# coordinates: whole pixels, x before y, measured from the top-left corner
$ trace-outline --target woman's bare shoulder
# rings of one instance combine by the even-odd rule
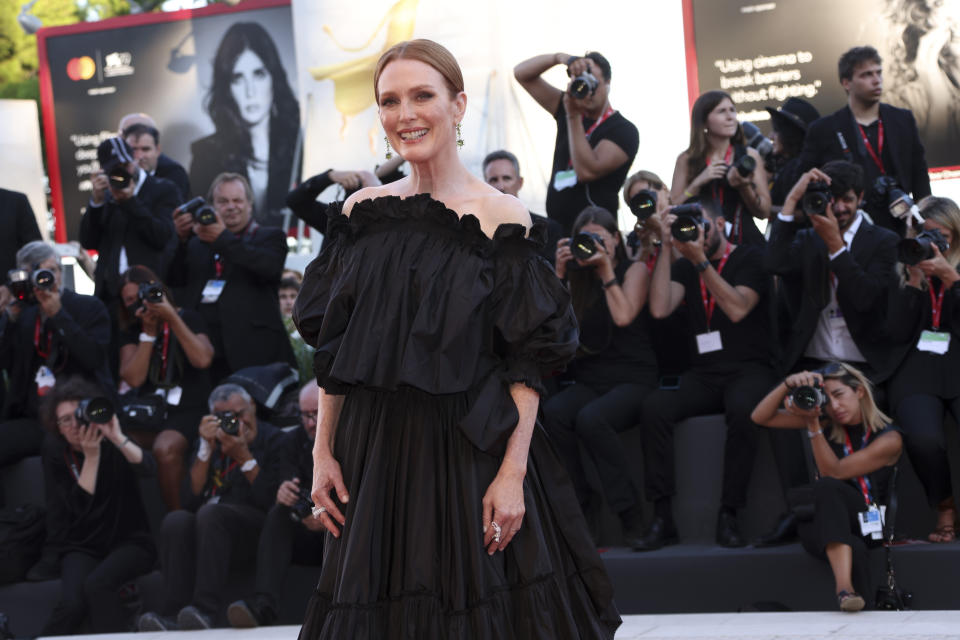
[[[489,226],[494,229],[502,224],[521,224],[528,230],[532,225],[532,220],[529,212],[525,205],[516,197],[491,189],[492,193],[485,193],[481,200],[481,219],[485,227]]]
[[[349,217],[353,207],[357,202],[382,196],[395,195],[393,187],[394,183],[391,184],[366,187],[357,191],[347,198],[342,208],[342,214]]]

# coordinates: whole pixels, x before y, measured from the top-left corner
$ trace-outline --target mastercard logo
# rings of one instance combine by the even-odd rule
[[[67,64],[66,68],[67,74],[70,79],[75,81],[88,80],[92,78],[96,71],[96,65],[92,58],[88,56],[85,56],[71,59]]]

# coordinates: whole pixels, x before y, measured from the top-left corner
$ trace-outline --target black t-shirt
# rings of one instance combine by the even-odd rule
[[[890,496],[890,484],[895,466],[884,466],[869,474],[871,496],[876,504],[887,504]],[[849,436],[852,453],[858,451],[864,447],[864,430],[862,424],[843,427]],[[845,446],[834,442],[830,437],[835,427],[832,427],[823,434],[828,438],[827,442],[837,457],[842,460],[846,455]],[[877,438],[892,432],[902,433],[897,425],[887,424],[884,428],[870,436],[865,444],[872,442]],[[845,481],[850,485],[855,488],[858,492],[862,490],[856,478],[852,478]]]
[[[688,309],[690,321],[690,346],[692,350],[692,363],[694,367],[731,362],[760,362],[766,364],[769,360],[769,328],[766,313],[767,278],[762,265],[762,253],[759,249],[748,246],[738,246],[730,255],[721,273],[722,278],[733,286],[745,286],[759,293],[760,299],[748,315],[736,324],[728,318],[719,304],[715,304],[708,330],[700,283],[700,275],[692,263],[684,257],[673,263],[671,279],[682,284],[685,290],[684,301]],[[696,335],[719,330],[723,349],[702,354],[698,352]],[[711,261],[715,269],[721,261]]]
[[[589,144],[593,149],[603,140],[611,140],[627,154],[628,158],[622,165],[607,175],[588,183],[580,182],[559,192],[553,187],[556,173],[572,169],[566,113],[562,100],[555,116],[557,124],[557,133],[551,174],[546,201],[547,216],[561,224],[565,234],[569,233],[576,216],[591,203],[604,208],[615,214],[618,207],[618,195],[637,152],[639,144],[639,136],[637,128],[617,111],[598,126],[589,137]],[[588,131],[594,120],[584,120],[584,129]]]

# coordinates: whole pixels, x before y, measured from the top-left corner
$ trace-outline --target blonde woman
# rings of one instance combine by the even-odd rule
[[[930,196],[920,202],[925,231],[938,231],[950,246],[944,251],[932,244],[933,257],[912,266],[903,265],[902,286],[893,292],[888,318],[891,332],[896,343],[905,345],[906,352],[901,364],[889,383],[891,406],[902,429],[907,451],[922,483],[931,506],[938,510],[938,521],[928,540],[938,543],[951,542],[956,538],[957,518],[943,429],[945,410],[949,410],[955,420],[960,421],[960,297],[960,275],[957,270],[960,259],[960,208],[951,199]]]
[[[891,488],[889,481],[902,449],[901,435],[888,417],[877,408],[869,382],[859,370],[842,363],[832,363],[819,372],[804,371],[789,376],[760,402],[751,415],[752,421],[766,427],[807,429],[819,477],[813,486],[813,520],[799,523],[801,543],[808,552],[829,562],[834,576],[838,603],[841,610],[850,612],[862,610],[866,603],[860,593],[868,593],[869,581],[868,546],[877,546],[881,543],[862,529],[860,523],[861,514],[887,502]],[[791,392],[800,387],[818,387],[825,396],[825,405],[802,410],[793,401]]]

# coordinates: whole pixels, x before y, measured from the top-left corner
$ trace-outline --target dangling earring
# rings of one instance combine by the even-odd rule
[[[456,125],[457,138],[457,142],[458,150],[464,146],[464,140],[462,139],[462,135],[461,124],[458,122]]]
[[[703,130],[703,133],[706,134],[708,133],[708,128],[705,127]]]
[[[392,159],[393,155],[390,145],[389,141],[388,136],[385,135],[384,138],[386,145],[386,149],[385,158],[388,160]]]

